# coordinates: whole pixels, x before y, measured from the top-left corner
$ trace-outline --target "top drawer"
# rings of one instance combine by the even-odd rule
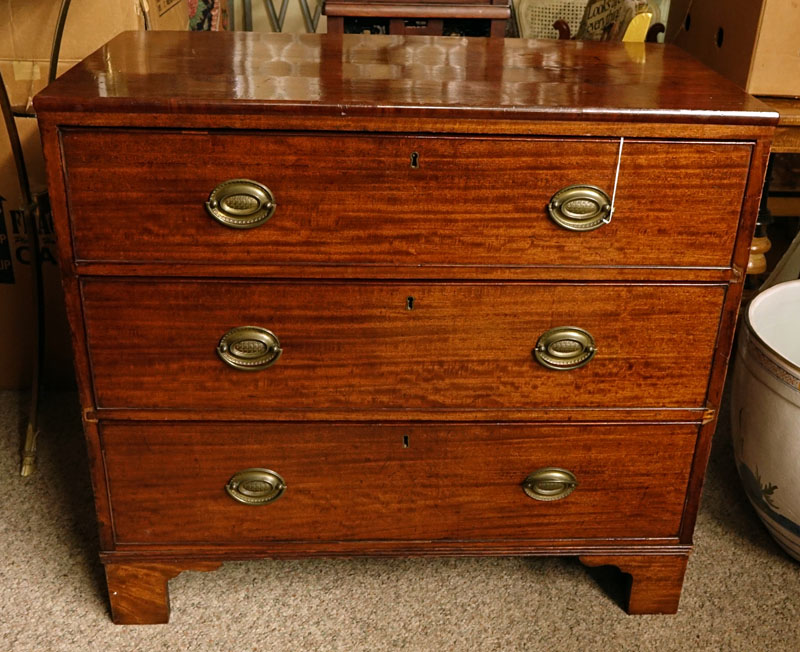
[[[298,134],[263,132],[198,132],[68,129],[61,135],[76,259],[84,261],[210,263],[282,265],[425,266],[648,266],[729,267],[751,153],[749,144],[626,141],[622,154],[613,220],[594,230],[577,232],[558,225],[548,214],[548,203],[560,189],[579,184],[595,186],[612,196],[620,141],[493,137],[428,137],[389,135]],[[213,189],[231,178],[257,181],[271,190],[276,207],[269,220],[252,229],[231,228],[212,219],[205,206]]]

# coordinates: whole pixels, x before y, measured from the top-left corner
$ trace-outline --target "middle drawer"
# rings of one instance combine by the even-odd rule
[[[364,419],[373,410],[462,410],[590,407],[595,408],[658,407],[702,408],[725,290],[725,285],[619,284],[335,282],[313,283],[82,279],[83,302],[96,402],[99,408],[218,410],[267,410],[271,412],[340,410]],[[255,371],[234,369],[222,360],[226,352],[247,366],[270,346],[279,358],[272,365]],[[273,341],[236,328],[257,327],[270,331]],[[553,370],[545,364],[572,366],[573,359],[580,367]],[[533,355],[538,342],[545,355]]]

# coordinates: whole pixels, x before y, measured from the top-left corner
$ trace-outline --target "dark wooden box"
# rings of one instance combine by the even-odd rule
[[[397,2],[364,0],[326,0],[324,11],[328,18],[328,33],[356,33],[442,35],[504,37],[511,15],[511,0],[438,0]]]

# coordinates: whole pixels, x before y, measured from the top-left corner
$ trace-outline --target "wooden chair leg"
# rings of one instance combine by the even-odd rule
[[[688,553],[669,555],[616,555],[612,556],[598,555],[586,555],[579,558],[585,566],[615,566],[632,577],[632,582],[627,608],[628,614],[673,614],[677,612],[683,581],[688,559]]]
[[[168,622],[170,613],[168,586],[168,580],[185,570],[210,571],[220,567],[220,562],[197,562],[190,564],[141,563],[106,563],[105,569],[113,622],[117,624],[162,624]]]

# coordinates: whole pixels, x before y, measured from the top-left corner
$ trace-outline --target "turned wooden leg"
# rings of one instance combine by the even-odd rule
[[[170,613],[168,586],[168,580],[185,570],[210,571],[220,567],[220,562],[197,562],[190,564],[149,563],[106,563],[105,568],[109,597],[113,622],[117,624],[159,624],[168,622]]]
[[[766,254],[771,248],[771,242],[766,234],[766,230],[764,230],[764,236],[754,236],[751,245],[749,258],[746,273],[750,275],[759,275],[764,274],[767,270],[767,263]]]
[[[586,555],[579,558],[585,566],[615,566],[632,577],[632,582],[627,609],[629,614],[673,614],[677,612],[683,581],[688,559],[688,553],[671,555],[637,555],[633,556],[617,555],[612,556],[596,555]]]
[[[773,221],[768,206],[769,192],[774,156],[770,156],[768,163],[759,209],[754,238],[751,243],[750,252],[746,273],[751,276],[764,274],[767,270],[767,260],[765,255],[771,248],[771,243],[767,234],[767,226]]]

